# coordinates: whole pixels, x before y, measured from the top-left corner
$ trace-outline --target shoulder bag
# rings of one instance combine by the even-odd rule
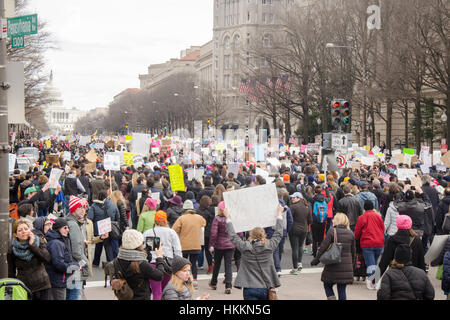
[[[254,255],[261,273],[261,275],[266,286],[268,290],[268,300],[278,300],[277,293],[275,288],[270,288],[270,287],[267,282],[260,264],[258,260],[257,255],[256,253],[252,251],[252,252]]]
[[[416,293],[415,293],[414,289],[405,273],[404,274],[403,269],[400,269],[400,270],[405,278],[406,278],[406,280],[414,295],[415,299],[416,300],[420,300],[417,297]]]
[[[334,229],[334,240],[333,242],[327,250],[322,255],[319,259],[319,260],[322,264],[327,265],[336,264],[341,262],[341,258],[342,244],[337,242],[337,233],[336,228],[332,228]]]
[[[118,299],[119,300],[132,300],[134,296],[134,292],[128,284],[125,278],[124,273],[120,265],[119,261],[116,259],[114,261],[114,273],[113,278],[111,282],[112,290],[113,290],[115,295]]]
[[[111,231],[109,234],[109,238],[112,240],[120,240],[122,237],[122,232],[120,228],[120,225],[118,221],[112,221],[111,219]],[[107,218],[109,217],[106,207],[104,206],[103,208]]]

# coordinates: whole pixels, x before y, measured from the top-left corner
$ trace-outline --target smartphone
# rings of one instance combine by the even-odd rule
[[[149,251],[153,251],[153,237],[146,237],[146,242],[145,240],[146,247]]]
[[[160,248],[160,238],[158,237],[154,237],[153,240],[153,248]]]

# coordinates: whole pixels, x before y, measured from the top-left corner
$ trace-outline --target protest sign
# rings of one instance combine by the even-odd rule
[[[179,165],[172,165],[168,167],[170,182],[172,191],[185,191],[185,187],[183,175],[183,170],[181,166]]]
[[[136,153],[124,152],[123,153],[123,161],[124,165],[131,166],[133,165],[133,156],[137,154]]]
[[[260,175],[262,177],[266,180],[266,183],[268,183],[269,177],[269,173],[266,171],[258,167],[255,168],[256,175]]]
[[[392,156],[399,154],[402,154],[402,151],[398,149],[392,151]]]
[[[151,168],[153,170],[155,166],[159,168],[161,166],[157,163],[159,162],[152,162],[146,165]]]
[[[255,159],[257,162],[264,161],[265,161],[265,151],[264,153],[265,146],[263,145],[256,145],[255,148]]]
[[[439,150],[435,151],[433,151],[433,165],[441,164],[441,151]]]
[[[164,139],[166,140],[162,140],[161,143],[162,146],[170,146],[171,144],[171,140],[169,139]]]
[[[307,148],[307,153],[312,154],[314,154],[319,153],[320,147],[321,146],[317,143],[308,143]]]
[[[239,163],[232,163],[228,165],[227,176],[230,172],[234,174],[234,178],[236,178],[238,175],[239,170],[240,166]]]
[[[97,154],[95,150],[93,149],[91,149],[85,157],[89,162],[96,162],[97,158]]]
[[[104,159],[104,166],[105,170],[120,170],[120,157],[119,155],[105,154]]]
[[[95,143],[94,145],[94,149],[100,150],[104,149],[104,143]]]
[[[159,148],[157,147],[153,147],[155,148],[151,148],[151,153],[158,154],[159,152]]]
[[[45,144],[48,150],[49,149],[51,148],[51,140],[47,140],[46,139]]]
[[[49,179],[49,182],[50,188],[54,188],[53,189],[57,188],[59,181],[60,178],[63,172],[63,170],[56,168],[52,168]]]
[[[9,172],[13,172],[15,167],[16,159],[16,155],[14,154],[9,154]]]
[[[85,164],[85,168],[86,172],[91,173],[96,170],[96,163],[94,162],[89,163]]]
[[[437,166],[436,164],[436,169],[437,171],[446,172],[447,168],[447,167],[446,165],[438,164]]]
[[[152,192],[151,194],[151,198],[156,200],[160,200],[160,193],[158,192]]]
[[[235,232],[241,232],[248,231],[256,227],[265,228],[263,227],[275,226],[276,222],[277,210],[279,203],[275,184],[268,184],[259,186],[231,191],[223,193],[226,208],[228,209]]]
[[[417,174],[417,169],[398,169],[397,176],[398,176],[398,180],[402,181],[406,181],[408,179],[414,178]]]
[[[149,135],[148,134],[134,133],[133,133],[132,137],[131,148],[131,152],[142,155],[142,156],[146,157],[148,154],[150,149],[151,139]]]
[[[423,174],[429,174],[430,172],[430,167],[427,165],[421,165],[420,168]]]
[[[403,161],[403,163],[409,165],[407,166],[411,166],[412,159],[412,155],[408,153],[406,153],[402,156],[404,156]]]
[[[414,155],[415,153],[415,149],[409,148],[403,148],[403,154],[405,154]]]
[[[443,164],[444,164],[448,167],[450,167],[450,151],[446,152],[440,159]]]
[[[441,253],[446,243],[449,236],[447,235],[435,235],[433,239],[433,241],[424,258],[426,263],[429,263],[437,258]]]
[[[373,166],[374,162],[374,159],[370,157],[361,157],[361,162],[363,165],[372,166]]]
[[[71,159],[71,152],[69,151],[64,151],[63,156],[63,160],[66,161],[70,161]]]
[[[46,162],[49,164],[53,164],[51,163],[58,164],[59,164],[59,155],[57,154],[49,154],[51,155],[46,155]]]
[[[111,223],[111,218],[108,217],[108,218],[101,220],[97,221],[98,233],[100,235],[107,234],[105,233],[111,232],[112,228]]]
[[[380,147],[376,146],[375,145],[372,149],[372,150],[374,153],[375,154],[380,153],[381,149]]]
[[[132,157],[134,167],[137,168],[142,167],[140,166],[144,165],[144,161],[142,156],[139,154],[137,154]]]

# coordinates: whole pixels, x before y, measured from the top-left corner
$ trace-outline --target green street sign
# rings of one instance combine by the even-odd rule
[[[12,37],[11,40],[11,44],[12,48],[20,48],[24,47],[24,36],[20,36],[16,37]]]
[[[8,37],[17,37],[34,34],[37,34],[37,14],[32,14],[34,15],[21,16],[7,19],[7,33]]]

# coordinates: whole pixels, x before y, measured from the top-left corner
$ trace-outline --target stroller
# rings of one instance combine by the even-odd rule
[[[0,279],[0,300],[31,300],[32,296],[31,292],[26,286],[23,282],[17,279],[9,278]]]

